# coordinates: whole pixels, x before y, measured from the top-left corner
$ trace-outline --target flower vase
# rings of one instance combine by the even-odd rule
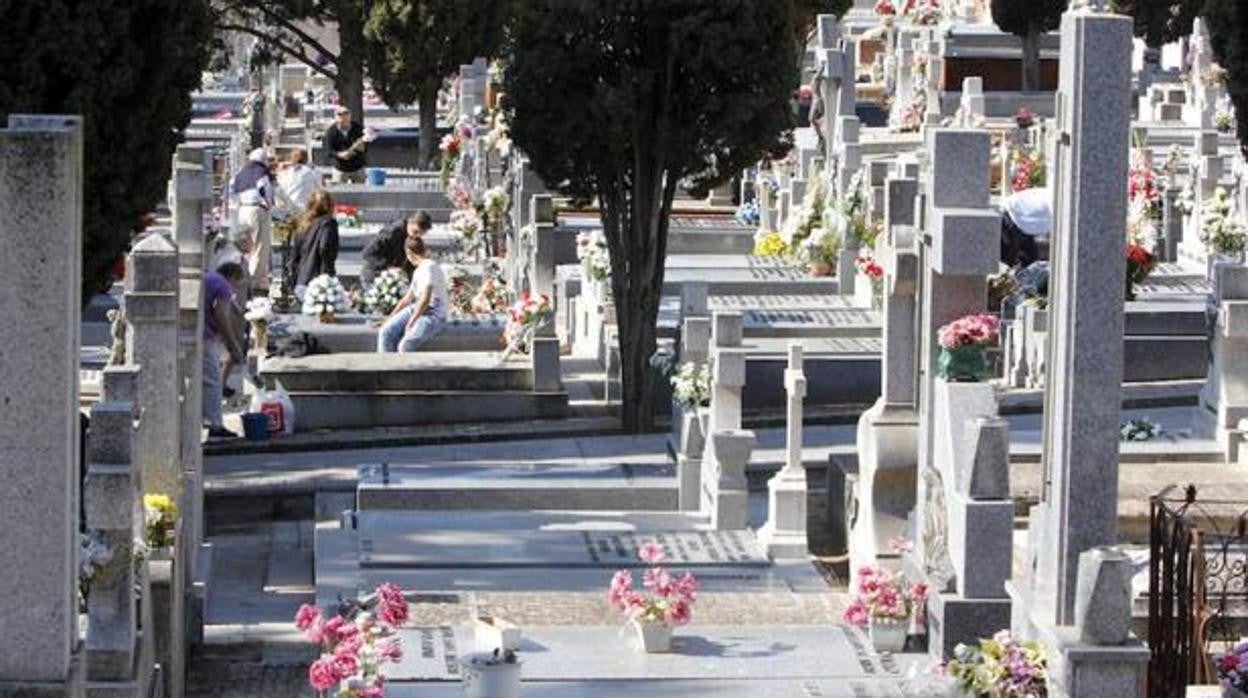
[[[955,347],[951,349],[942,347],[938,360],[937,368],[940,376],[948,381],[963,382],[979,382],[987,372],[987,360],[986,349],[983,345],[975,344]]]
[[[519,698],[521,686],[521,662],[502,662],[493,660],[493,653],[473,653],[460,661],[462,682],[466,698]]]
[[[875,650],[880,653],[898,653],[903,650],[907,636],[908,619],[886,618],[871,617],[869,624],[869,636]]]
[[[665,623],[654,621],[640,621],[635,619],[631,621],[637,634],[640,648],[647,653],[662,653],[669,652],[671,648],[672,628]]]
[[[809,265],[809,275],[816,277],[824,277],[831,276],[832,272],[832,268],[830,264],[821,262],[822,263],[813,263]]]
[[[335,322],[335,315],[333,311],[321,311],[318,316],[318,322],[324,324],[331,324]]]
[[[253,323],[254,333],[254,344],[253,348],[257,356],[262,358],[267,355],[268,337],[268,328],[267,323],[261,322]]]

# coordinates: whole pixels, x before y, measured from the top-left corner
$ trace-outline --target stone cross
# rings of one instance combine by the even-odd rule
[[[808,553],[807,534],[807,486],[803,455],[803,402],[806,395],[806,379],[804,374],[802,345],[796,342],[789,345],[788,366],[785,372],[785,386],[787,395],[786,418],[786,457],[784,467],[768,482],[768,518],[759,532],[760,543],[772,558],[805,558]]]
[[[746,376],[746,350],[741,347],[743,336],[743,319],[741,313],[715,313],[713,317],[711,403],[707,430],[708,442],[703,461],[711,466],[703,469],[703,486],[702,507],[710,513],[715,529],[743,529],[747,519],[747,487],[745,471],[755,440],[753,432],[741,430],[742,391]]]
[[[79,535],[78,485],[80,454],[79,372],[82,224],[82,118],[74,116],[9,117],[9,128],[0,130],[0,238],[16,242],[0,260],[0,274],[13,292],[0,294],[0,316],[11,319],[0,336],[0,445],[0,527],[7,543],[0,547],[0,627],[0,694],[77,695],[82,663],[73,660],[79,637],[77,596]]]
[[[88,678],[93,681],[119,681],[134,680],[138,620],[136,616],[135,591],[136,581],[133,544],[143,533],[140,503],[143,495],[140,473],[134,466],[134,447],[137,442],[135,424],[138,415],[139,368],[135,366],[115,366],[104,369],[102,400],[92,407],[88,443],[88,459],[84,498],[88,533],[105,545],[112,554],[93,574],[87,601],[89,622],[86,639]]]

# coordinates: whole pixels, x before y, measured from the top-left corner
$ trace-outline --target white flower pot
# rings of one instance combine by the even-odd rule
[[[672,628],[664,623],[651,621],[643,621],[633,620],[631,622],[637,634],[640,648],[647,653],[660,653],[669,652],[671,648]]]
[[[869,635],[873,646],[876,651],[881,653],[885,652],[900,653],[904,647],[907,635],[908,619],[883,619],[872,617],[869,624]]]
[[[460,663],[463,686],[466,698],[519,698],[521,683],[521,662],[491,664],[486,662],[492,658],[492,653],[472,653],[463,658]]]

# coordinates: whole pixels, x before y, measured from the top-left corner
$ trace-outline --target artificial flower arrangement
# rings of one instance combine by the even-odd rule
[[[586,279],[597,281],[605,281],[610,277],[611,267],[609,251],[605,235],[602,230],[597,230],[579,232],[576,239],[576,253]]]
[[[148,545],[153,548],[165,547],[173,545],[175,536],[175,528],[179,513],[178,505],[167,495],[156,493],[144,494],[143,502],[144,506],[145,537]]]
[[[902,133],[916,132],[922,127],[926,112],[926,98],[921,96],[911,100],[904,108],[896,122],[895,130]]]
[[[1010,158],[1012,163],[1011,181],[1010,182],[1011,190],[1016,192],[1044,186],[1046,178],[1046,171],[1044,155],[1042,149],[1020,146],[1012,150]]]
[[[363,295],[363,305],[370,312],[383,316],[388,316],[402,299],[406,292],[409,283],[407,277],[400,269],[386,269],[376,276],[372,283],[365,291]]]
[[[447,277],[449,284],[448,295],[452,311],[461,315],[472,314],[472,302],[474,293],[469,282],[470,275],[466,269],[461,266],[455,265],[448,268]]]
[[[509,157],[512,147],[509,125],[502,111],[495,110],[490,117],[490,129],[484,137],[484,143],[487,149],[496,152],[500,158],[505,160]]]
[[[873,8],[873,12],[878,16],[882,18],[893,18],[897,13],[896,7],[891,0],[877,0]]]
[[[440,160],[440,179],[444,186],[451,180],[452,174],[461,154],[464,143],[456,130],[443,136],[439,144]]]
[[[457,236],[464,250],[473,250],[480,242],[482,233],[485,227],[485,223],[475,207],[454,210],[450,215],[448,229]]]
[[[302,308],[302,314],[316,316],[323,322],[330,322],[336,313],[345,311],[349,308],[347,292],[337,277],[327,274],[322,274],[312,279],[308,284],[304,293]]]
[[[469,305],[470,312],[474,314],[491,314],[506,311],[508,302],[506,284],[495,276],[487,275],[483,280],[481,285],[477,292],[472,298]]]
[[[758,203],[752,200],[742,203],[738,208],[735,214],[736,220],[747,226],[756,226],[760,224],[761,219],[761,215]]]
[[[783,256],[788,252],[788,248],[781,234],[773,231],[764,231],[760,230],[755,236],[755,242],[753,252],[754,256]]]
[[[869,250],[859,254],[855,261],[855,267],[858,273],[865,276],[871,285],[873,305],[878,307],[882,302],[883,286],[885,271],[883,267],[874,257]]]
[[[999,318],[992,314],[966,315],[938,329],[938,341],[941,351],[938,360],[938,370],[941,377],[951,381],[975,382],[980,380],[987,372],[987,348],[997,342],[999,335]]]
[[[672,628],[689,624],[692,618],[692,607],[697,598],[698,584],[693,574],[687,571],[677,579],[668,569],[659,565],[666,555],[662,546],[650,540],[639,547],[638,558],[650,566],[643,574],[643,591],[634,588],[632,571],[625,569],[618,570],[612,577],[608,593],[608,600],[611,606],[623,614],[637,631],[641,646],[646,652],[664,652],[670,649]]]
[[[1030,109],[1025,106],[1021,106],[1017,112],[1014,118],[1016,125],[1019,129],[1028,129],[1035,125],[1036,121],[1035,115]]]
[[[690,409],[697,407],[709,407],[711,395],[711,373],[709,365],[704,362],[694,362],[688,361],[680,364],[677,370],[670,380],[673,391],[673,398],[685,408]]]
[[[451,202],[454,209],[468,209],[474,206],[472,189],[464,182],[457,180],[450,183],[447,188],[446,195]]]
[[[1120,434],[1121,440],[1128,441],[1146,441],[1155,438],[1163,433],[1162,427],[1156,422],[1148,418],[1134,418],[1123,423],[1120,428]]]
[[[334,217],[339,227],[359,227],[361,224],[360,212],[358,207],[350,204],[336,204],[334,207]]]
[[[899,651],[903,648],[910,618],[921,614],[928,594],[928,586],[923,583],[908,584],[904,577],[879,566],[869,565],[858,569],[856,589],[850,604],[844,613],[845,623],[868,628],[877,651]]]
[[[977,647],[960,644],[955,647],[954,654],[946,669],[964,692],[976,698],[991,698],[1009,696],[1032,698],[1044,698],[1048,696],[1046,663],[1043,646],[1033,641],[1021,642],[1013,638],[1008,630],[1002,630],[989,639],[981,639]]]
[[[941,19],[941,11],[937,0],[904,0],[901,11],[902,15],[913,25],[927,26],[939,23]]]
[[[1218,680],[1224,696],[1242,696],[1248,694],[1248,641],[1240,641],[1227,652],[1216,657]]]
[[[401,588],[393,584],[383,584],[376,588],[373,600],[375,607],[373,612],[366,611],[367,604],[356,605],[345,615],[337,615],[327,621],[319,608],[305,603],[299,608],[295,618],[295,627],[304,633],[307,641],[321,647],[321,654],[309,667],[308,675],[310,687],[321,694],[330,691],[337,698],[383,698],[385,694],[385,665],[401,661],[403,654],[402,642],[395,632],[409,620],[410,613],[406,596]]]
[[[506,347],[504,358],[509,357],[511,353],[527,353],[537,329],[552,319],[554,312],[549,296],[542,294],[534,295],[526,291],[511,307],[508,312],[508,320],[503,336]]]
[[[1145,280],[1151,273],[1156,265],[1156,258],[1145,246],[1135,243],[1128,243],[1125,249],[1126,263],[1125,300],[1134,300],[1136,295],[1135,286]]]
[[[1213,120],[1213,124],[1216,130],[1222,133],[1231,133],[1235,127],[1235,116],[1229,109],[1219,109],[1214,113]]]
[[[1217,187],[1206,204],[1202,224],[1202,238],[1208,248],[1215,253],[1225,255],[1236,255],[1248,248],[1248,232],[1243,223],[1231,219],[1232,201],[1225,188]]]
[[[247,300],[244,319],[252,325],[255,349],[263,355],[267,351],[268,339],[268,328],[276,317],[272,300],[266,297],[255,297]]]
[[[496,186],[485,191],[482,197],[484,220],[495,229],[501,229],[510,200],[509,196],[504,188],[500,186]]]

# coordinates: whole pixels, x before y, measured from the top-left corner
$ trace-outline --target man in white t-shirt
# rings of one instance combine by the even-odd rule
[[[448,305],[446,277],[441,265],[427,255],[423,237],[415,236],[407,239],[405,243],[405,253],[415,270],[408,290],[379,330],[377,344],[378,351],[384,353],[406,353],[415,351],[442,332],[446,321]]]
[[[1052,191],[1046,188],[1031,188],[1011,194],[1002,201],[1001,261],[1011,267],[1025,268],[1040,258],[1036,238],[1049,236],[1052,231]]]

